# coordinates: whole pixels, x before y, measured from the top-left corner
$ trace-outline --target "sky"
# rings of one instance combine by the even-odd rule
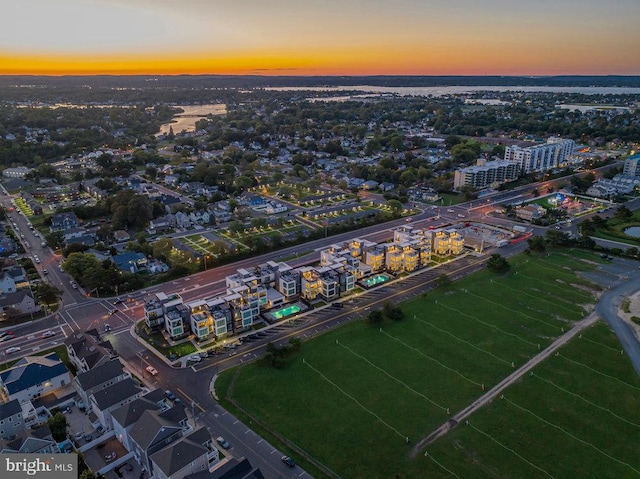
[[[568,74],[601,75],[609,74],[640,75],[640,0],[96,0],[0,0],[3,21],[0,30],[0,74],[237,74],[282,75],[547,75]]]

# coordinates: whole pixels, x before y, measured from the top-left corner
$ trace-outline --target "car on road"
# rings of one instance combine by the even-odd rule
[[[12,332],[8,332],[4,333],[0,333],[0,342],[2,342],[10,340],[15,338],[15,334]]]
[[[10,354],[15,353],[21,351],[21,348],[18,346],[13,346],[15,347],[11,347],[6,350],[6,354]]]
[[[282,456],[282,458],[281,459],[284,464],[291,468],[295,467],[295,462],[291,457],[287,456]]]
[[[343,308],[344,306],[345,305],[341,302],[336,302],[332,303],[332,306],[340,308]]]
[[[225,449],[229,449],[230,447],[230,445],[228,441],[221,436],[220,436],[216,438],[217,443],[223,448]]]
[[[148,366],[144,369],[153,376],[157,375],[158,373],[158,371],[152,366]]]
[[[202,357],[198,354],[193,354],[187,358],[187,362],[193,362],[197,363],[201,361],[202,359]]]
[[[78,286],[76,282],[72,280],[71,279],[70,284],[74,289],[78,289]]]
[[[48,275],[48,273],[47,269],[43,269],[43,273],[44,275]]]
[[[453,213],[456,211],[452,209],[448,209],[447,212],[452,213]]]
[[[104,328],[105,332],[110,332],[112,329],[110,325],[106,323]]]
[[[165,390],[164,394],[166,398],[172,401],[174,401],[176,400],[176,396],[175,395],[172,391],[168,390]]]
[[[118,310],[116,309],[112,309],[108,312],[108,316],[109,314],[110,316],[118,312]]]
[[[48,338],[56,335],[56,332],[51,330],[49,330],[42,333],[41,337],[44,338]]]

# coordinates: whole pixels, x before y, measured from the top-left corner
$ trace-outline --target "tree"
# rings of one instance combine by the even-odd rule
[[[39,301],[49,304],[56,303],[61,296],[62,295],[62,291],[53,285],[45,282],[39,285],[37,291],[36,295]]]
[[[487,262],[487,267],[491,270],[498,273],[502,273],[507,271],[510,269],[510,265],[507,259],[499,254],[496,253],[491,256]]]
[[[633,214],[629,208],[624,205],[620,205],[617,209],[614,216],[617,219],[621,220],[625,220],[631,218]]]
[[[382,312],[379,310],[373,310],[368,314],[367,318],[370,324],[375,325],[380,325],[383,321],[384,317]]]
[[[451,279],[447,274],[443,273],[437,278],[436,282],[436,286],[440,288],[445,288],[451,285],[452,284],[452,280]]]
[[[80,474],[79,479],[97,479],[95,472],[94,472],[90,469],[86,469]]]
[[[387,201],[386,205],[396,213],[402,212],[403,208],[402,203],[398,200],[394,199],[391,199]]]
[[[384,316],[391,320],[395,321],[399,321],[405,318],[405,314],[401,308],[394,305],[389,300],[383,304],[383,308],[382,313],[383,311]]]
[[[528,239],[529,249],[532,251],[541,252],[545,251],[546,247],[546,243],[544,238],[541,236],[535,236]]]
[[[48,419],[48,425],[51,431],[53,437],[56,442],[61,442],[65,440],[67,436],[66,431],[67,425],[66,416],[62,412],[58,411],[53,416]]]

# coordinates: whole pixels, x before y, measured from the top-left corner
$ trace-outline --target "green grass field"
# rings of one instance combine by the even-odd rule
[[[414,444],[472,401],[538,352],[591,309],[597,288],[576,276],[575,271],[593,269],[602,261],[590,252],[565,250],[535,257],[522,256],[512,260],[512,270],[503,277],[485,270],[402,306],[407,319],[383,324],[382,330],[363,322],[352,323],[303,344],[301,352],[283,369],[277,370],[258,362],[240,369],[231,396],[265,426],[280,433],[342,477],[457,477],[474,477],[475,457],[481,457],[486,477],[542,477],[539,469],[526,470],[528,464],[470,427],[460,428],[428,448],[432,456],[410,459],[406,438]],[[596,404],[610,387],[613,395],[599,410],[539,378],[527,376],[504,394],[518,406],[498,400],[472,417],[469,423],[516,451],[518,445],[522,456],[537,443],[534,464],[547,471],[557,465],[556,450],[548,446],[569,442],[563,433],[517,407],[521,406],[570,432],[584,442],[601,444],[602,429],[611,429],[609,407],[623,397],[623,411],[635,407],[631,422],[640,424],[640,383],[605,326],[590,330],[539,368],[540,376]],[[607,477],[608,470],[621,465],[578,441],[561,449],[566,456],[579,449],[576,466],[599,468],[600,473],[590,477]],[[625,422],[619,440],[631,444],[640,432]],[[234,371],[223,372],[217,395],[222,396]],[[635,461],[635,468],[640,470],[640,461],[631,457],[629,444],[620,455],[622,462]],[[564,355],[582,363],[589,360],[592,368],[608,376],[604,376],[564,359]],[[453,440],[471,435],[469,447],[459,447]],[[596,352],[610,355],[611,364],[598,362]],[[638,389],[629,388],[610,377],[620,378]],[[509,437],[515,430],[520,435],[512,441]],[[560,363],[570,372],[563,372],[555,363]],[[563,474],[553,477],[586,477]],[[454,472],[450,474],[435,461]]]

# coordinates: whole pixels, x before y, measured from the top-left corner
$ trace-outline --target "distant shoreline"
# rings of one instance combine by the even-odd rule
[[[433,87],[474,86],[571,87],[607,87],[640,88],[640,75],[599,75],[507,76],[487,75],[463,76],[459,75],[441,76],[400,75],[325,76],[275,76],[253,75],[95,75],[73,76],[0,75],[0,87],[33,86],[74,86],[93,85],[107,87],[168,87],[172,86],[194,88],[255,88],[292,86],[301,87],[346,86],[367,85],[377,87]]]

